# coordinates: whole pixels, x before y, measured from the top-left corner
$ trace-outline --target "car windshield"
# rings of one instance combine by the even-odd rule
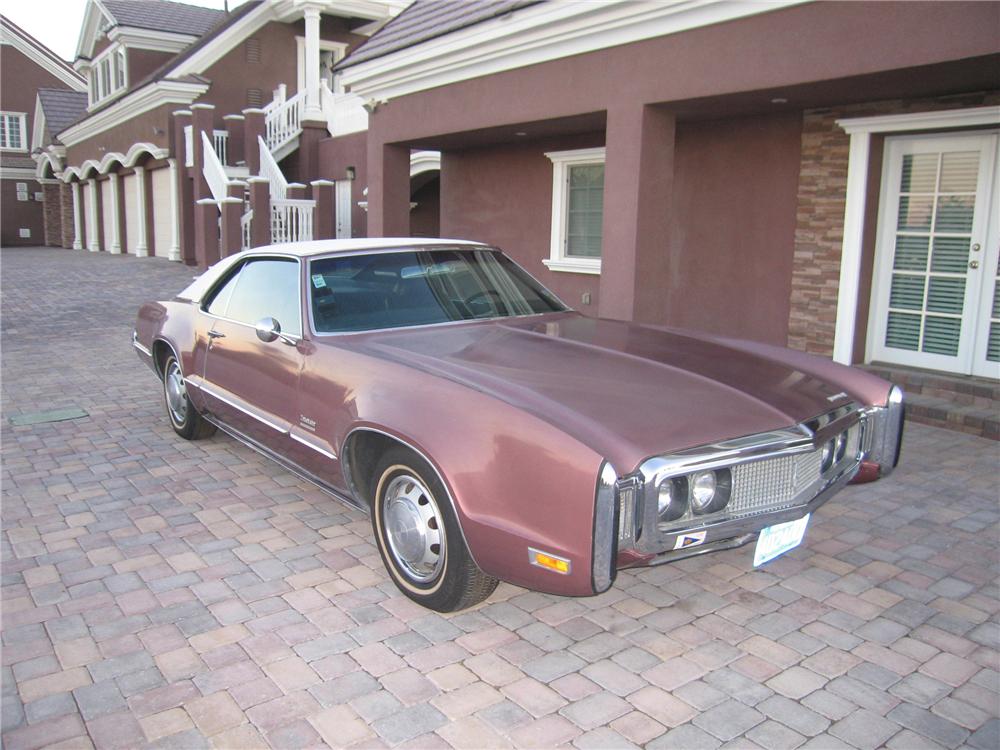
[[[310,262],[309,285],[313,321],[316,333],[335,333],[415,326],[455,321],[498,318],[564,311],[567,307],[501,252],[484,249],[440,249],[432,250],[365,254],[317,259]]]

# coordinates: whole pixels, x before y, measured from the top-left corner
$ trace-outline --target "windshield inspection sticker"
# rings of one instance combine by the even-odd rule
[[[327,286],[325,280],[323,276],[319,274],[315,274],[311,276],[312,282],[315,288],[323,288]]]
[[[701,531],[678,535],[675,543],[674,550],[682,549],[700,545],[704,543],[707,535],[707,531]]]

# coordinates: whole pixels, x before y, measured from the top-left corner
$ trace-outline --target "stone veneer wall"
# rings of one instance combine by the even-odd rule
[[[839,283],[850,137],[836,125],[836,120],[845,118],[909,113],[1000,104],[1000,92],[981,92],[933,99],[884,101],[804,111],[790,310],[788,332],[788,347],[828,356],[833,350]],[[877,183],[869,186],[869,191],[880,189]]]
[[[66,183],[60,183],[61,216],[61,246],[66,249],[71,249],[73,245],[74,233],[74,223],[72,193],[72,186]]]
[[[51,247],[59,247],[62,243],[62,204],[59,184],[53,183],[44,183],[42,189],[44,202],[43,208],[44,245]]]

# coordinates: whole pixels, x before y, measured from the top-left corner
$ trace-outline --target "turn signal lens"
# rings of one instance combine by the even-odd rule
[[[529,548],[529,560],[531,564],[540,567],[565,575],[569,574],[571,569],[571,564],[570,560],[531,548]]]

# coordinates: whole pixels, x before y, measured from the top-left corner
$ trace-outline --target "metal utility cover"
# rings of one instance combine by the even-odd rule
[[[9,418],[9,422],[15,426],[22,426],[71,420],[88,416],[88,412],[78,407],[67,408],[35,412],[13,416]]]

